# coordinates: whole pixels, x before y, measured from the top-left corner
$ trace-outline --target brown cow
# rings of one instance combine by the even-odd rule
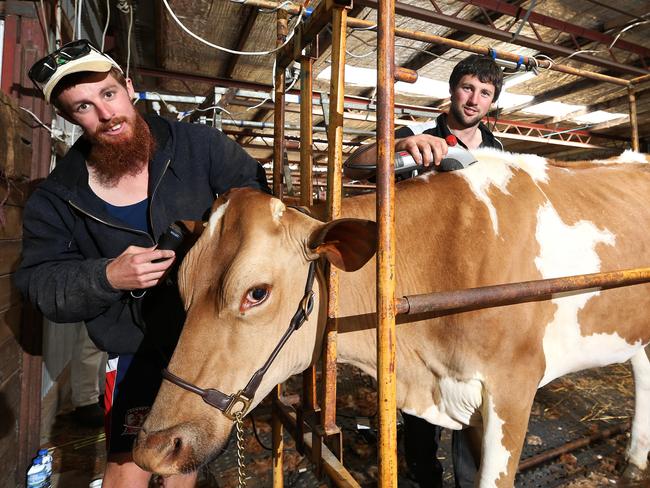
[[[644,156],[628,152],[616,160],[580,164],[576,169],[535,156],[482,150],[475,152],[479,162],[462,171],[422,176],[399,184],[396,191],[397,253],[396,262],[397,296],[646,266],[650,264],[650,240],[647,229],[650,220],[650,172]],[[566,373],[631,359],[636,385],[636,411],[627,458],[634,473],[645,471],[650,445],[650,363],[644,348],[650,341],[650,285],[640,285],[612,290],[554,296],[553,300],[446,315],[432,314],[399,326],[397,333],[397,398],[399,409],[454,430],[469,426],[483,435],[478,487],[512,487],[536,388]],[[322,256],[343,269],[354,270],[373,255],[374,245],[366,222],[345,220],[325,225],[267,195],[243,189],[218,198],[205,231],[182,264],[180,286],[187,310],[187,322],[169,367],[170,372],[201,388],[216,388],[228,395],[241,390],[271,354],[300,302],[310,262]],[[138,465],[164,475],[194,469],[221,450],[232,428],[232,420],[180,386],[165,380],[133,452]],[[374,377],[376,368],[375,301],[375,259],[354,273],[341,273],[338,360],[355,365]],[[293,334],[263,377],[251,405],[255,406],[276,384],[305,369],[319,357],[325,316],[322,279],[316,279],[314,311],[305,325]],[[364,219],[374,218],[375,196],[366,195],[343,200],[343,216]]]

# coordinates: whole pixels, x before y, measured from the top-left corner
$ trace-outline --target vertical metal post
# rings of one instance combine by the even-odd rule
[[[631,137],[632,149],[638,153],[640,149],[639,138],[638,126],[637,111],[636,102],[635,87],[631,83],[628,87],[629,107],[631,130],[632,130]]]
[[[301,205],[310,207],[313,203],[313,180],[312,175],[313,163],[312,159],[313,155],[313,136],[312,129],[313,125],[312,77],[313,59],[308,55],[301,56],[300,113],[300,156],[301,166],[300,177]]]
[[[311,56],[311,47],[307,47],[301,58],[300,115],[300,204],[307,207],[311,207],[313,203],[313,106],[312,92],[313,60]],[[318,408],[316,376],[316,366],[312,365],[303,372],[302,404],[299,410],[297,426],[301,435],[300,439],[296,439],[297,448],[302,449],[302,431],[304,423],[304,415],[311,416]]]
[[[285,115],[285,68],[278,68],[276,63],[274,95],[275,96],[274,113],[273,192],[277,198],[283,199],[283,172],[285,145],[284,135]],[[283,427],[275,410],[275,406],[281,392],[281,388],[279,384],[273,392],[272,431],[273,488],[282,488],[284,484],[283,473]],[[277,45],[281,45],[286,38],[288,31],[288,13],[281,8],[277,13]]]
[[[274,74],[274,96],[275,100],[274,117],[274,137],[275,141],[273,155],[273,194],[282,200],[283,192],[283,170],[285,146],[284,134],[285,118],[284,106],[285,98],[285,69],[276,67],[276,72]],[[286,38],[287,34],[287,28],[288,14],[285,10],[281,9],[277,11],[277,45],[282,44]]]
[[[272,457],[273,463],[272,470],[273,488],[283,488],[284,484],[283,471],[283,449],[284,445],[283,440],[283,425],[277,412],[278,404],[280,401],[281,385],[277,385],[271,394],[274,396],[272,403]]]
[[[377,356],[379,441],[378,451],[379,487],[384,488],[397,487],[396,383],[396,344],[394,299],[395,295],[395,230],[394,199],[394,35],[395,7],[394,0],[380,0],[378,12],[377,105],[377,152],[378,156],[377,195],[378,248],[377,257]]]
[[[346,44],[345,29],[347,17],[347,12],[343,7],[335,6],[332,10],[332,54],[330,94],[331,98],[329,114],[328,141],[328,176],[327,215],[329,221],[340,217],[342,186],[342,151],[343,129],[344,87],[345,49]],[[324,343],[325,352],[323,362],[323,394],[321,418],[321,423],[326,435],[333,435],[340,432],[336,424],[336,395],[337,317],[339,306],[339,278],[338,273],[334,268],[330,268],[329,273],[328,317]],[[340,456],[341,452],[334,452]]]

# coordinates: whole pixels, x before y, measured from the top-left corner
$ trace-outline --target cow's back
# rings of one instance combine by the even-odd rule
[[[425,175],[397,184],[395,203],[397,248],[396,264],[397,296],[639,267],[648,265],[645,224],[650,218],[645,200],[650,192],[650,171],[643,164],[581,164],[575,169],[531,155],[514,155],[489,150],[476,152],[479,162],[459,172]],[[650,306],[650,285],[639,285],[629,288],[559,298],[546,302],[539,302],[426,318],[400,326],[398,333],[398,354],[420,358],[423,368],[438,368],[442,373],[460,376],[489,367],[525,365],[544,382],[567,372],[628,358],[634,345],[650,342],[650,328],[640,310]],[[373,259],[359,272],[341,275],[341,303],[342,331],[366,329],[353,334],[354,340],[341,344],[342,355],[359,340],[374,342],[374,335],[375,263]],[[343,215],[373,218],[375,211],[374,194],[343,200]],[[375,363],[369,351],[368,364]]]

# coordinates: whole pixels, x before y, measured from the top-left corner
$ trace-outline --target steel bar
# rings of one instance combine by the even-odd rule
[[[309,431],[303,435],[302,441],[312,463],[316,463],[317,459],[321,459],[324,471],[332,482],[338,487],[345,488],[360,488],[359,484],[351,475],[334,454],[322,442],[318,443],[318,438]],[[297,421],[297,416],[295,411],[291,406],[287,405],[280,399],[277,399],[278,415],[283,424],[290,433],[295,437],[299,430],[296,425]]]
[[[463,42],[453,40],[427,33],[395,28],[395,34],[396,36],[429,43],[446,45],[453,48],[474,53],[486,55],[489,53],[489,48],[478,44],[470,44]],[[540,67],[556,71],[624,86],[629,84],[628,80],[605,75],[575,68],[566,65],[550,63],[544,60],[539,60],[538,63]],[[362,27],[367,28],[375,25],[373,22],[356,18],[348,18],[348,25],[351,27]],[[496,51],[498,58],[515,62],[519,62],[519,55],[504,51]],[[523,62],[528,64],[530,57],[523,56]],[[370,7],[376,3],[372,0],[362,0],[368,2]],[[428,14],[435,15],[428,11],[423,11]],[[429,21],[435,23],[435,20],[431,19]]]
[[[265,98],[272,87],[268,85],[249,83],[184,73],[138,68],[139,72],[145,76],[168,78],[217,84],[226,87],[232,87],[259,92],[257,98]],[[442,110],[432,107],[411,105],[413,104],[395,103],[395,116],[433,117],[442,112]],[[345,99],[344,109],[349,110],[363,110],[372,111],[376,110],[376,104],[371,99],[367,98],[347,95]],[[249,127],[268,128],[273,128],[273,123],[250,121],[244,121],[236,125],[244,127],[244,123],[256,123],[262,125],[253,125]],[[373,136],[374,132],[343,128],[345,133]],[[312,92],[313,104],[320,105],[320,92]],[[525,122],[507,121],[511,126],[526,126]],[[287,93],[291,94],[285,97],[285,102],[290,96],[298,95],[298,91],[292,90]],[[613,136],[598,133],[598,137],[607,139]],[[324,127],[313,127],[314,131],[325,131]],[[288,128],[299,130],[299,126],[288,126]],[[251,96],[253,95],[237,93],[237,96]],[[228,125],[227,118],[222,121],[222,125]],[[348,18],[349,22],[355,22],[354,18]],[[562,130],[553,126],[553,130]]]
[[[528,19],[530,22],[548,27],[556,31],[564,33],[573,34],[574,36],[590,40],[606,46],[610,45],[616,40],[615,48],[637,54],[640,57],[650,57],[650,51],[647,47],[629,42],[622,39],[615,40],[615,37],[596,30],[590,29],[536,12],[530,12]],[[485,8],[493,11],[520,19],[530,11],[519,6],[498,0],[460,0],[463,2],[472,5]]]
[[[332,10],[351,6],[351,0],[325,0],[318,3],[308,20],[298,27],[296,34],[292,40],[278,53],[277,60],[277,64],[283,68],[289,65],[293,60],[298,59],[301,53],[302,49],[312,43],[316,37],[331,20],[331,14]],[[254,5],[257,0],[252,0],[253,3],[246,3]]]
[[[273,152],[274,156],[273,175],[273,194],[278,198],[282,199],[284,191],[282,181],[282,176],[284,161],[285,144],[284,139],[285,114],[284,110],[285,92],[285,69],[276,66],[275,77],[275,87],[274,134],[275,142]],[[280,9],[277,13],[277,44],[282,44],[287,34],[287,12]]]
[[[638,268],[615,271],[572,276],[481,287],[457,291],[431,293],[403,297],[395,300],[397,313],[410,315],[422,313],[470,310],[500,306],[533,301],[547,300],[556,294],[583,291],[596,291],[650,282],[650,268]]]
[[[313,58],[304,55],[301,59],[301,78],[300,117],[300,124],[301,128],[300,133],[300,199],[301,205],[309,207],[313,204],[312,169],[313,167],[313,134],[312,130],[313,122],[313,110],[311,92],[312,94]],[[310,405],[314,404],[310,401]]]
[[[629,106],[629,116],[631,128],[631,135],[632,149],[638,153],[640,149],[638,123],[637,112],[636,95],[634,86],[630,85],[628,88]]]
[[[311,95],[313,91],[312,85],[313,79],[313,60],[311,56],[304,53],[301,59],[300,112],[300,123],[301,127],[300,136],[300,204],[310,208],[313,204],[313,133],[312,129],[313,123],[313,99]],[[304,434],[302,428],[304,424],[303,420],[305,416],[311,417],[317,411],[318,405],[317,396],[316,365],[312,364],[302,373],[302,404],[298,414],[298,426],[300,430],[299,434],[296,438],[297,447],[300,452],[304,447],[302,441]],[[310,54],[311,48],[307,48]]]
[[[648,74],[648,70],[585,54],[577,54],[571,49],[519,35],[513,43],[513,34],[487,25],[461,19],[451,16],[435,12],[431,10],[399,2],[396,5],[396,13],[403,16],[472,33],[481,36],[537,50],[549,55],[566,57],[571,55],[571,59],[594,66],[598,66],[628,74],[641,75]],[[355,4],[377,9],[377,0],[357,0]],[[520,59],[518,55],[511,54],[511,58],[498,57],[516,62]],[[480,47],[479,46],[462,43],[468,46]],[[486,52],[488,48],[483,48]],[[461,48],[465,50],[471,49]]]
[[[283,488],[284,484],[284,473],[283,468],[284,462],[283,450],[284,446],[283,437],[283,425],[277,411],[277,406],[280,401],[279,398],[281,394],[281,385],[277,385],[272,392],[272,451],[272,478],[273,488]]]
[[[282,181],[282,177],[284,166],[285,140],[284,141],[285,111],[285,68],[279,69],[276,65],[275,78],[274,138],[273,153],[273,194],[282,201],[284,191]],[[272,471],[273,479],[273,488],[280,488],[284,486],[283,467],[284,462],[283,439],[283,428],[276,411],[272,412],[272,457],[273,467]],[[276,45],[281,45],[287,37],[288,15],[286,11],[279,10],[277,14],[276,33]],[[274,400],[278,399],[281,392],[281,386],[277,385],[272,395]]]
[[[628,423],[619,424],[607,429],[600,430],[590,435],[567,443],[554,449],[550,449],[539,454],[526,459],[520,462],[518,468],[518,473],[527,470],[558,457],[563,454],[579,449],[601,440],[609,438],[629,430],[630,424]]]
[[[347,10],[336,5],[332,10],[332,28],[330,102],[328,134],[327,209],[327,221],[340,217],[342,188],[342,153],[345,57],[346,51],[346,31]],[[327,321],[324,344],[323,367],[323,392],[321,404],[321,423],[325,436],[340,434],[336,421],[336,396],[337,320],[339,305],[339,273],[334,267],[329,267],[328,278],[328,294]]]
[[[377,182],[376,219],[378,226],[378,245],[376,265],[377,274],[377,366],[379,443],[378,448],[378,487],[383,488],[397,487],[396,371],[395,291],[395,247],[394,166],[394,122],[393,117],[395,68],[394,64],[395,54],[395,0],[380,0],[378,9],[377,62]]]

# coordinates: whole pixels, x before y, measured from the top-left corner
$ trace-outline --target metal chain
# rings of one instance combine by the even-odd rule
[[[238,484],[238,488],[244,488],[246,485],[246,481],[244,457],[244,447],[243,424],[243,415],[241,411],[235,414],[235,422],[237,445]]]

